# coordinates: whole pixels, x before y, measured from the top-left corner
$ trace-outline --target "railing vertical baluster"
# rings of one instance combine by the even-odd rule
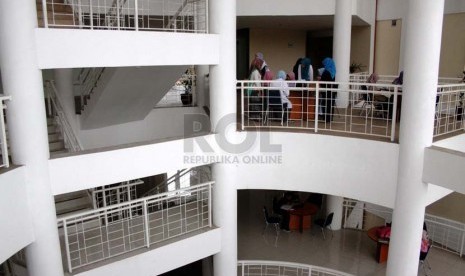
[[[319,82],[316,82],[315,97],[315,111],[314,109],[315,123],[314,127],[315,129],[315,133],[318,132],[318,124],[319,106],[319,92],[320,86]],[[308,106],[307,104],[307,108],[308,110]]]
[[[48,19],[47,4],[47,0],[42,0],[42,10],[43,18],[44,28],[48,28]]]
[[[150,232],[149,224],[148,213],[147,204],[147,200],[144,200],[142,204],[143,204],[143,211],[145,223],[145,229],[146,247],[149,248],[150,246],[150,237],[149,230]]]
[[[208,8],[209,8],[208,6],[209,0],[205,0],[205,32],[208,33],[209,33],[209,23]]]
[[[117,0],[116,3],[116,15],[117,25],[117,29],[120,30],[120,6],[119,1],[121,0]]]
[[[395,133],[397,117],[397,106],[398,98],[397,100],[398,94],[398,88],[397,85],[394,89],[394,95],[392,113],[391,130],[391,141],[393,142],[395,138]]]
[[[72,269],[70,253],[68,235],[67,226],[67,222],[66,220],[62,220],[63,224],[62,222],[64,232],[65,246],[66,255],[68,267],[68,271],[71,273],[72,273]]]
[[[459,253],[460,257],[462,257],[464,248],[465,240],[465,229],[462,228],[462,235],[460,252]]]
[[[241,82],[241,130],[243,131],[245,129],[244,124],[244,120],[245,116],[244,114],[245,110],[244,103],[245,92],[244,87],[244,82]],[[249,115],[250,117],[250,114]]]
[[[133,0],[135,1],[134,4],[135,9],[134,14],[135,19],[134,17],[135,30],[138,31],[139,31],[139,27],[138,16],[139,13],[138,8],[138,0]]]
[[[212,185],[213,184],[209,183],[208,188],[209,192],[208,199],[208,219],[209,227],[212,227],[212,195]]]
[[[82,4],[82,0],[78,0],[78,16],[79,28],[82,29],[84,24],[83,21]],[[74,1],[73,2],[74,4]],[[74,10],[74,7],[73,8]]]
[[[244,275],[245,271],[245,263],[242,263],[242,272],[241,276],[244,276],[245,274]]]
[[[4,117],[4,112],[5,106],[3,103],[4,98],[3,97],[1,102],[0,100],[0,128],[1,136],[0,140],[1,144],[2,162],[1,166],[0,167],[3,166],[7,168],[9,167],[8,150],[6,134],[5,122]]]
[[[92,30],[94,26],[93,23],[93,0],[90,0],[89,3],[89,8],[90,26]]]

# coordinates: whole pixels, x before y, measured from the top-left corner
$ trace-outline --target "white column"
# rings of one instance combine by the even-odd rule
[[[197,105],[201,108],[205,107],[203,106],[208,106],[207,98],[206,97],[208,85],[206,82],[207,79],[206,76],[208,73],[208,66],[204,65],[197,65],[199,66],[195,66],[196,80],[196,87]]]
[[[351,40],[352,12],[352,0],[336,0],[336,6],[334,20],[333,49],[333,56],[336,66],[336,81],[341,82],[349,82],[350,64]],[[336,101],[336,105],[339,107],[347,107],[349,102],[349,97],[348,93],[338,93]],[[349,87],[338,87],[341,89],[346,89]]]
[[[327,213],[326,215],[330,214],[332,212],[334,213],[333,220],[331,225],[331,229],[334,230],[339,230],[341,229],[343,213],[343,197],[337,196],[328,195],[327,197],[326,206]]]
[[[210,32],[219,35],[220,43],[220,57],[219,64],[210,66],[210,105],[212,128],[218,127],[218,122],[227,115],[235,114],[236,88],[236,0],[213,0],[209,2],[209,12]],[[214,255],[213,263],[214,269],[214,275],[237,276],[237,192],[235,178],[234,165],[229,164],[215,164],[213,167],[213,176],[216,183],[214,187],[213,198],[213,222],[216,226],[220,227],[222,232],[220,253]],[[235,131],[219,132],[217,135],[233,144],[236,136]]]
[[[49,153],[42,74],[38,67],[35,44],[34,28],[37,27],[37,17],[35,1],[27,0],[17,0],[13,1],[0,1],[0,62],[4,89],[5,93],[11,95],[13,99],[9,102],[7,112],[11,151],[14,164],[24,166],[26,170],[27,195],[29,200],[35,236],[35,241],[26,248],[27,265],[30,276],[63,276],[63,271],[53,196],[51,192],[48,163]]]
[[[420,247],[425,209],[425,200],[427,196],[427,184],[422,182],[424,149],[432,144],[436,93],[438,77],[444,2],[444,0],[408,0],[408,13],[406,23],[406,35],[404,59],[404,77],[401,121],[399,142],[398,181],[395,206],[393,215],[391,239],[389,249],[387,275],[393,276],[416,275],[418,270]]]

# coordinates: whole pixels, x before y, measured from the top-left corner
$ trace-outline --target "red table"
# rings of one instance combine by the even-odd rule
[[[309,203],[305,203],[302,207],[290,209],[289,212],[290,217],[289,228],[292,230],[296,230],[294,229],[298,228],[300,233],[302,233],[304,228],[308,229],[309,228],[311,227],[311,220],[312,220],[311,216],[317,213],[318,209],[318,208],[315,204]],[[305,220],[303,219],[306,218]]]
[[[389,245],[389,240],[379,238],[378,233],[377,235],[377,230],[384,226],[379,226],[371,228],[366,232],[369,237],[369,238],[378,243],[377,244],[376,260],[379,262],[377,263],[382,263],[387,261]]]

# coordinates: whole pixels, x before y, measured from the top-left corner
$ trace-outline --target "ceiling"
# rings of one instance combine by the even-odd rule
[[[319,15],[317,16],[237,16],[237,29],[252,28],[286,29],[316,31],[331,30],[333,27],[334,15]],[[362,20],[357,16],[352,16],[352,26],[370,26],[366,22]]]

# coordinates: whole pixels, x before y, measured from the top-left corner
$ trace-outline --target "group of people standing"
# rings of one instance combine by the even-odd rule
[[[316,78],[311,61],[308,57],[299,58],[293,67],[292,71],[286,72],[283,70],[279,70],[275,77],[264,58],[263,53],[258,52],[251,63],[249,73],[249,80],[254,81],[258,81],[263,80],[268,81],[275,80],[275,82],[271,82],[268,86],[276,88],[280,91],[281,102],[283,106],[283,122],[287,122],[291,108],[292,110],[292,103],[289,98],[289,93],[290,87],[305,87],[307,84],[292,81],[312,81]],[[326,122],[330,122],[332,120],[332,116],[336,95],[337,94],[333,89],[338,88],[332,84],[322,84],[321,87],[323,88],[320,92],[320,112]],[[336,75],[336,69],[334,61],[331,58],[327,57],[322,62],[323,67],[319,68],[317,73],[316,80],[320,80],[324,82],[334,82]],[[254,86],[261,86],[257,82]]]

